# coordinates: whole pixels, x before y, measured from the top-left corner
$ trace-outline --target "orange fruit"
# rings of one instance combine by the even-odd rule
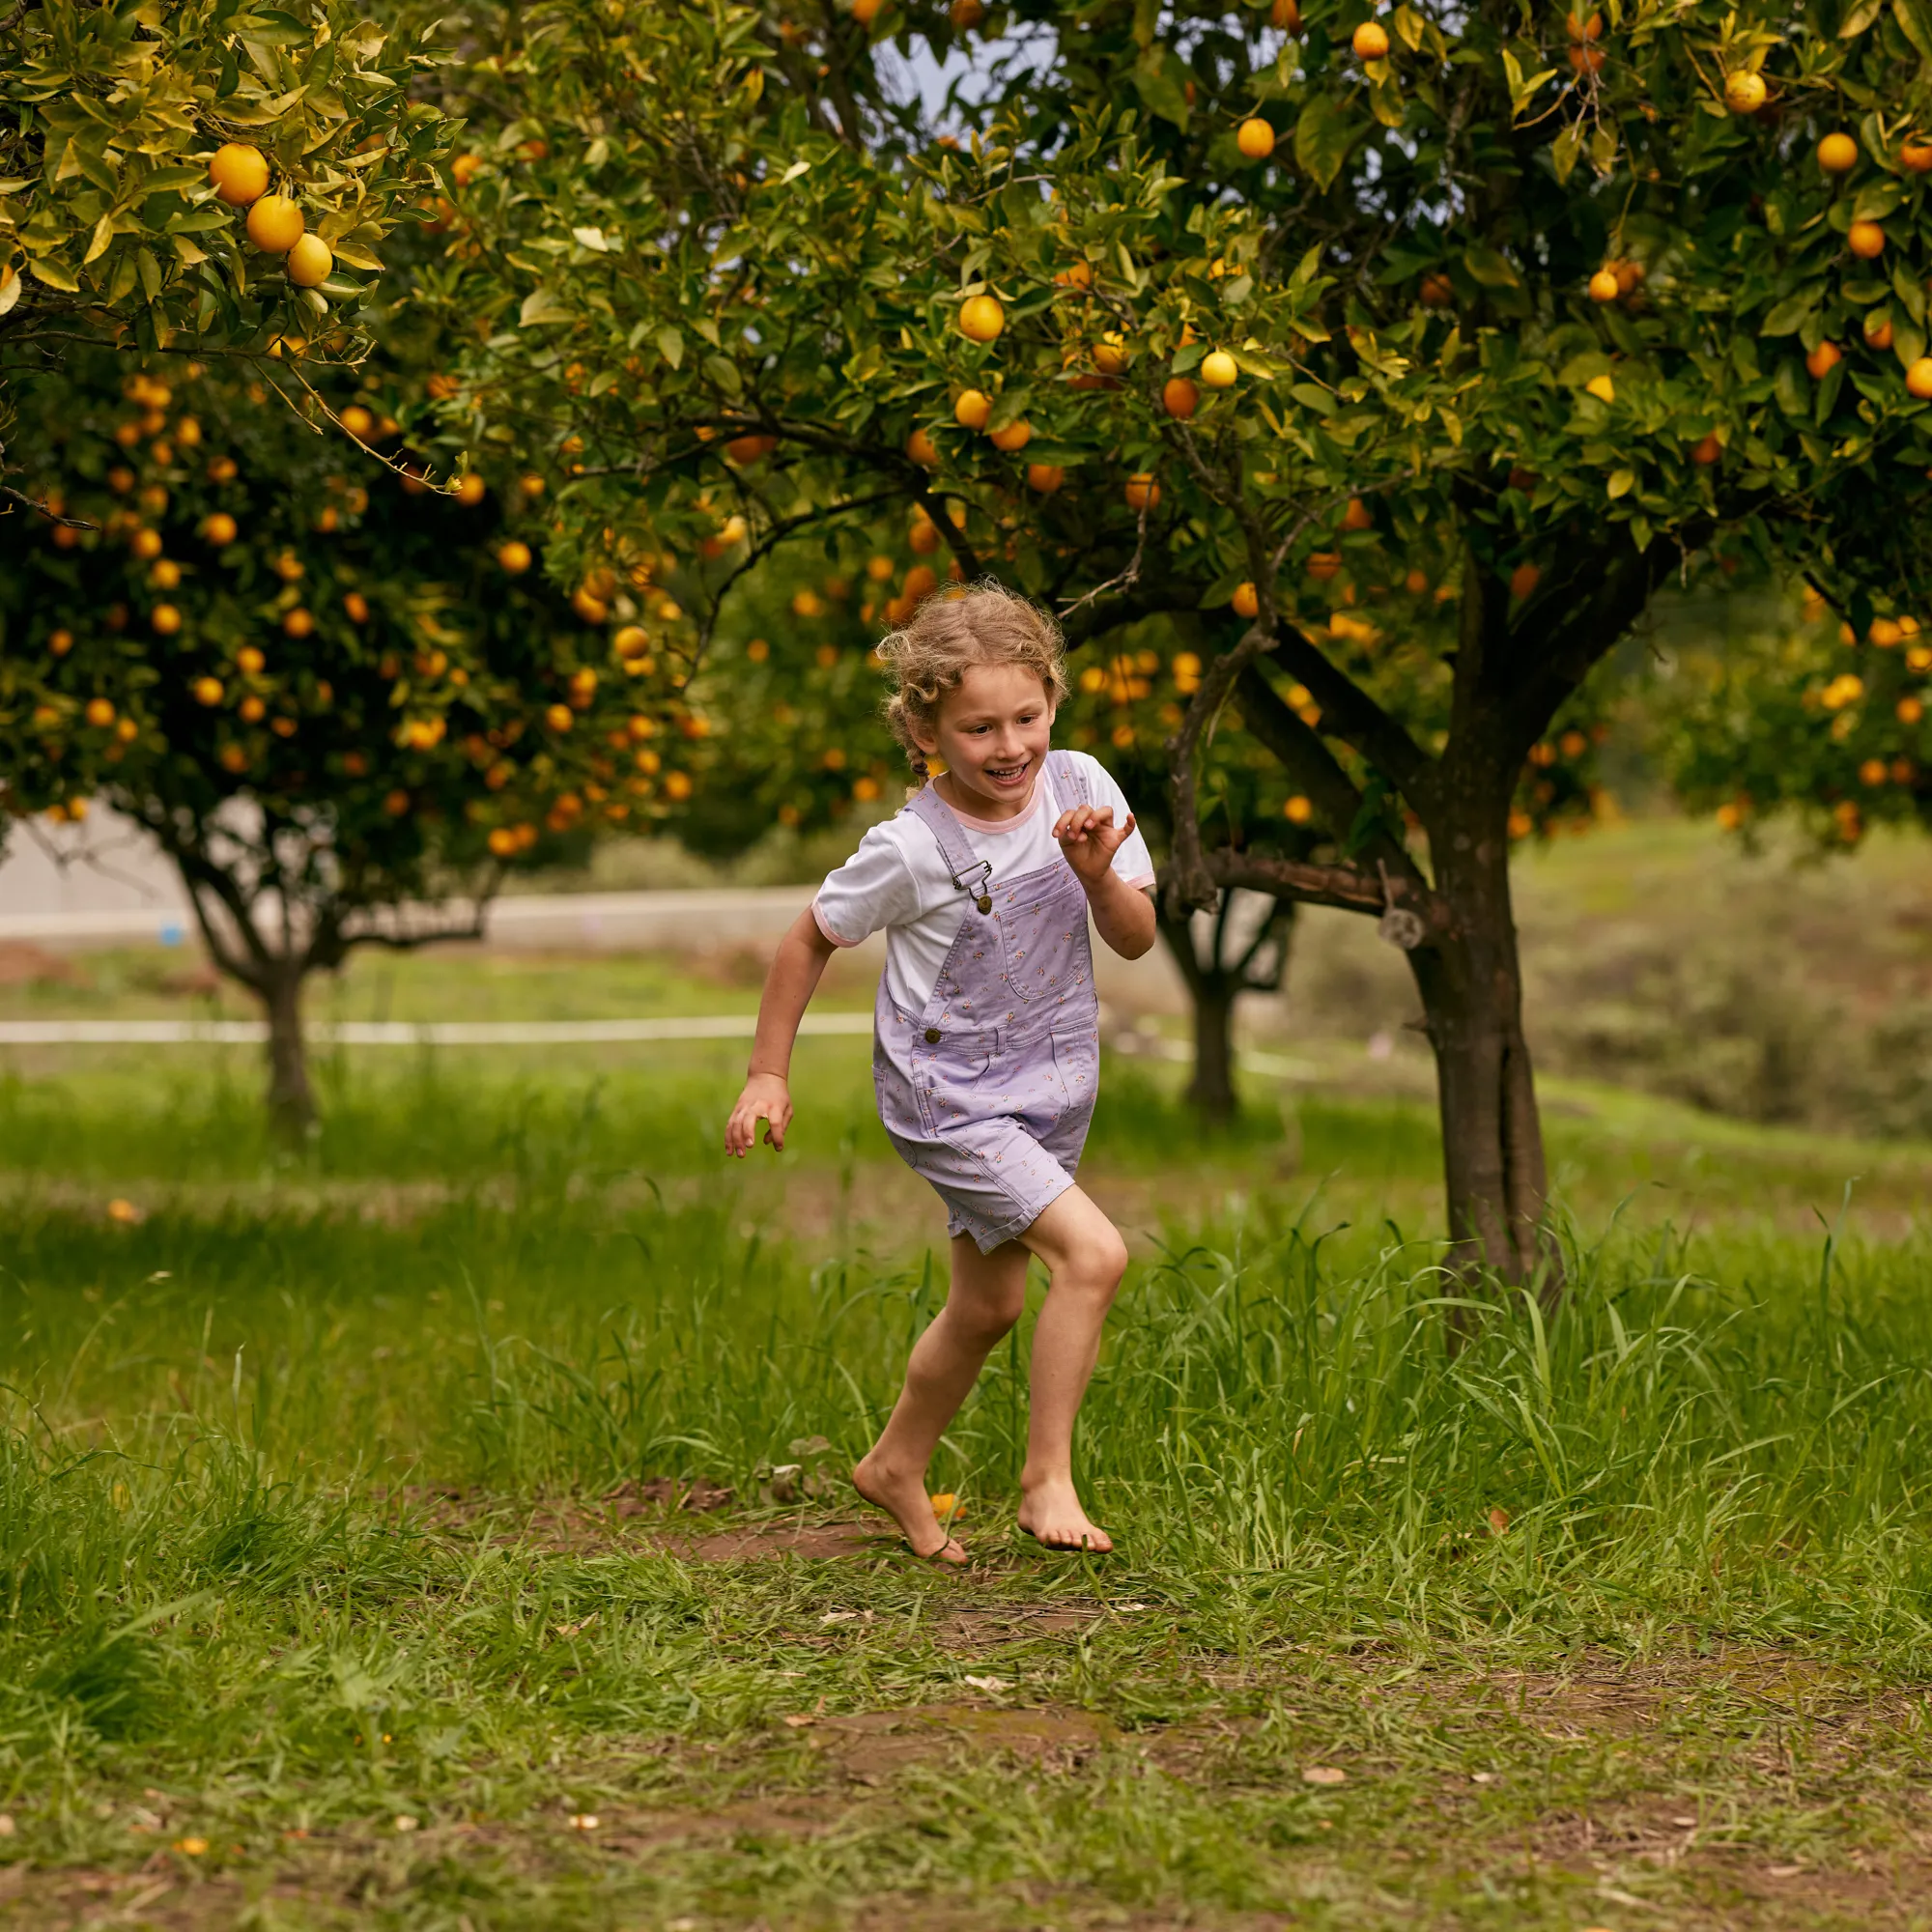
[[[1371,529],[1375,526],[1373,514],[1360,497],[1351,497],[1349,501],[1343,518],[1342,528],[1349,531],[1362,531]]]
[[[1122,337],[1117,333],[1110,333],[1094,346],[1092,355],[1093,366],[1104,376],[1118,376],[1127,367],[1128,353]]]
[[[1817,151],[1818,163],[1827,173],[1839,174],[1848,172],[1856,166],[1859,156],[1858,143],[1849,135],[1843,132],[1833,132],[1827,135],[1820,141]]]
[[[1725,103],[1731,112],[1743,115],[1754,114],[1764,105],[1768,93],[1767,85],[1760,74],[1745,70],[1736,70],[1726,76],[1723,89]]]
[[[1421,299],[1426,306],[1441,308],[1453,305],[1455,298],[1454,284],[1447,275],[1439,272],[1432,272],[1424,276],[1420,288]]]
[[[883,0],[852,0],[851,11],[853,18],[863,25],[868,25],[878,13]]]
[[[1259,614],[1259,602],[1257,589],[1253,582],[1245,582],[1237,585],[1231,599],[1231,607],[1236,614],[1244,618],[1253,618]]]
[[[217,706],[222,700],[224,690],[222,683],[213,676],[204,676],[195,680],[190,687],[190,693],[197,702],[206,707]]]
[[[777,447],[778,438],[769,435],[748,434],[730,440],[725,445],[725,454],[730,461],[742,467],[754,464],[770,454]],[[526,495],[534,496],[542,494],[543,484],[541,477],[526,476],[520,485]]]
[[[1266,159],[1272,153],[1276,143],[1276,137],[1270,123],[1260,117],[1249,117],[1240,123],[1236,131],[1236,144],[1241,155],[1251,160]]]
[[[1357,58],[1366,61],[1381,60],[1388,55],[1390,43],[1386,32],[1378,22],[1366,21],[1356,27],[1351,40],[1351,46]]]
[[[528,570],[533,560],[529,546],[522,541],[513,539],[505,543],[497,550],[497,558],[500,567],[508,574],[519,575]]]
[[[952,0],[949,12],[949,18],[955,31],[965,33],[978,26],[984,17],[986,10],[982,0]]]
[[[1093,270],[1090,264],[1083,260],[1073,263],[1054,274],[1054,281],[1056,286],[1065,289],[1083,291],[1091,288],[1094,278]]]
[[[1882,252],[1886,243],[1885,232],[1877,222],[1854,220],[1847,233],[1847,243],[1853,253],[1861,259],[1875,260]]]
[[[347,432],[359,440],[367,440],[376,427],[376,418],[369,410],[359,405],[351,404],[340,412],[340,424]]]
[[[282,630],[292,638],[300,639],[311,635],[314,629],[314,618],[306,609],[296,607],[288,611],[282,621]]]
[[[1270,22],[1274,28],[1293,34],[1299,34],[1302,24],[1300,11],[1296,0],[1271,0]]]
[[[224,143],[212,157],[208,165],[210,179],[220,200],[231,207],[243,207],[255,202],[266,190],[269,179],[269,165],[266,157],[254,147],[241,143]]]
[[[1183,419],[1191,417],[1198,407],[1199,393],[1195,384],[1185,377],[1174,377],[1163,385],[1161,397],[1163,410],[1171,418]]]
[[[1932,399],[1932,357],[1921,356],[1912,363],[1906,373],[1906,388],[1915,399]]]
[[[1310,554],[1306,563],[1307,575],[1319,582],[1325,582],[1333,579],[1341,571],[1342,559],[1338,554],[1318,552]]]
[[[1032,434],[1030,423],[1022,418],[990,432],[989,439],[995,447],[1006,453],[1015,453],[1024,448],[1031,440]]]
[[[159,555],[163,547],[162,538],[156,530],[143,528],[137,531],[133,537],[131,547],[136,556],[144,560],[150,560]]]
[[[1613,379],[1607,372],[1592,378],[1585,385],[1586,392],[1605,404],[1614,403],[1615,393]]]
[[[1704,437],[1694,445],[1690,453],[1692,462],[1697,465],[1707,467],[1715,465],[1721,460],[1722,448],[1715,433]]]
[[[1005,313],[1001,304],[993,296],[981,294],[967,298],[961,305],[958,320],[959,330],[971,340],[983,344],[990,343],[998,338],[1005,327]]]
[[[458,479],[454,493],[457,500],[465,506],[473,507],[481,503],[487,495],[486,481],[474,471],[465,473]]]
[[[1866,344],[1876,351],[1883,351],[1890,348],[1893,340],[1893,328],[1889,317],[1876,319],[1867,316],[1862,331]]]
[[[1041,463],[1034,463],[1027,466],[1026,480],[1029,488],[1041,495],[1052,495],[1061,488],[1065,477],[1063,467]]]
[[[1510,588],[1512,598],[1520,601],[1530,597],[1540,583],[1541,568],[1532,562],[1526,561],[1518,565],[1511,574]]]
[[[84,714],[86,724],[97,728],[105,728],[114,723],[116,713],[113,704],[104,698],[97,697],[87,703]]]
[[[303,235],[305,225],[300,207],[287,195],[266,194],[256,200],[250,208],[246,222],[246,233],[251,243],[262,252],[287,254]]]
[[[916,428],[907,439],[905,445],[905,454],[913,461],[926,468],[936,468],[940,461],[940,454],[927,432],[922,428]]]
[[[1223,351],[1214,351],[1205,356],[1200,366],[1201,379],[1206,385],[1214,389],[1226,389],[1237,382],[1239,371],[1233,355]]]
[[[1124,492],[1127,506],[1137,512],[1152,510],[1158,506],[1161,494],[1159,485],[1151,472],[1136,472],[1127,479]]]
[[[963,391],[954,403],[954,420],[961,427],[975,431],[983,429],[992,410],[992,400],[984,393],[973,387]]]
[[[202,526],[202,533],[206,541],[213,546],[222,548],[234,543],[238,534],[238,526],[234,517],[224,512],[215,512],[205,518]]]
[[[1569,63],[1577,74],[1601,72],[1607,59],[1603,50],[1594,46],[1573,45],[1568,50]]]
[[[237,653],[236,661],[238,668],[246,675],[257,675],[266,668],[266,655],[257,647],[251,645],[241,648]]]
[[[331,250],[317,235],[303,233],[295,242],[286,257],[286,270],[291,281],[298,287],[313,288],[324,282],[333,270],[334,259]]]
[[[365,598],[358,592],[351,591],[343,598],[343,606],[345,612],[353,623],[360,624],[367,621],[369,614],[369,607]]]
[[[1600,40],[1604,30],[1604,20],[1600,12],[1593,12],[1586,20],[1574,12],[1567,16],[1566,29],[1569,39],[1574,43],[1580,43]]]
[[[1840,351],[1831,341],[1823,341],[1805,357],[1805,365],[1810,375],[1815,379],[1821,379],[1842,359]]]
[[[1304,795],[1293,795],[1287,800],[1284,807],[1284,816],[1292,823],[1302,825],[1309,823],[1314,816],[1312,802]]]
[[[1588,284],[1588,293],[1594,301],[1605,304],[1617,300],[1622,292],[1618,276],[1613,269],[1605,267],[1593,273]]]
[[[1909,172],[1918,173],[1932,172],[1932,144],[1919,135],[1915,134],[1904,141],[1900,148],[1899,158],[1901,166]]]

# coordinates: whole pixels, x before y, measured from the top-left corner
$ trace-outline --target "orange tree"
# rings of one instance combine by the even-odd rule
[[[419,378],[382,358],[353,377],[320,369],[314,390],[229,364],[180,359],[124,376],[121,358],[89,354],[20,386],[20,456],[37,484],[86,522],[0,521],[0,750],[11,810],[81,817],[93,786],[153,834],[180,869],[213,961],[260,999],[270,1027],[270,1104],[278,1123],[298,1129],[313,1116],[299,1024],[303,982],[360,946],[405,947],[475,929],[502,873],[548,838],[638,822],[657,810],[689,708],[668,656],[643,648],[634,585],[600,579],[567,596],[548,581],[517,469],[466,472],[447,493],[324,430],[323,401],[366,442],[394,449]]]
[[[1932,637],[1909,611],[1868,616],[1861,631],[1808,587],[1790,597],[1765,592],[1741,600],[1717,623],[1694,611],[1662,633],[1666,666],[1651,702],[1664,763],[1688,804],[1714,810],[1723,828],[1747,837],[1775,813],[1795,815],[1828,847],[1852,848],[1873,824],[1932,822]]]
[[[271,336],[353,324],[401,198],[420,195],[448,138],[441,113],[411,99],[411,84],[433,64],[417,34],[378,25],[334,0],[291,0],[290,7],[256,11],[237,0],[172,0],[165,7],[99,6],[86,0],[19,0],[0,15],[0,343],[11,364],[92,337],[142,350],[266,347]]]
[[[1865,583],[1873,565],[1850,538],[1879,487],[1903,529],[1920,504],[1929,440],[1922,58],[1932,46],[1920,0],[1817,6],[1614,4],[1584,15],[1489,0],[1450,13],[1333,0],[1258,8],[885,4],[805,15],[717,1],[689,9],[471,8],[473,146],[456,166],[450,250],[420,290],[472,331],[442,411],[450,439],[514,434],[542,456],[570,544],[588,555],[635,521],[674,533],[702,497],[746,519],[749,554],[895,500],[974,575],[990,569],[1062,609],[1076,644],[1166,611],[1210,613],[1200,683],[1165,752],[1174,838],[1167,888],[1186,906],[1244,885],[1369,913],[1408,954],[1438,1067],[1450,1232],[1460,1257],[1519,1280],[1549,1268],[1543,1144],[1522,1022],[1508,854],[1561,714],[1663,584],[1728,541]],[[1234,848],[1204,833],[1196,760],[1208,727],[1232,703],[1327,840],[1317,860]],[[971,40],[971,73],[934,121],[895,95],[874,49]]]

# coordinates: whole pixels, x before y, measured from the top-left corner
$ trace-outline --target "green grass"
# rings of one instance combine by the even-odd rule
[[[0,1088],[0,1168],[11,1177],[0,1285],[0,1924],[421,1928],[1270,1925],[1537,1928],[1927,1924],[1925,1677],[1932,1668],[1932,1326],[1924,1236],[1825,1232],[1848,1174],[1907,1155],[1725,1126],[1605,1094],[1552,1133],[1577,1213],[1569,1303],[1548,1321],[1520,1298],[1482,1303],[1469,1348],[1446,1350],[1425,1110],[1304,1095],[1208,1143],[1141,1066],[1109,1066],[1092,1179],[1136,1226],[1136,1256],[1082,1430],[1085,1480],[1122,1549],[1108,1562],[1044,1558],[1006,1528],[1023,1440],[1025,1334],[996,1355],[934,1472],[966,1498],[976,1568],[960,1577],[915,1568],[883,1540],[826,1557],[753,1558],[772,1535],[854,1520],[835,1489],[786,1503],[764,1495],[777,1463],[835,1474],[877,1427],[909,1344],[943,1293],[931,1216],[883,1153],[858,1041],[804,1048],[808,1130],[788,1156],[731,1171],[711,1151],[741,1047],[500,1063],[345,1057],[325,1068],[328,1124],[301,1159],[279,1159],[260,1135],[252,1057],[216,1057],[158,1082],[132,1058],[78,1056]],[[707,1480],[734,1495],[713,1515],[619,1514],[611,1491],[655,1477]],[[1726,1211],[1673,1225],[1679,1186],[1721,1166]],[[693,1538],[740,1536],[731,1561]]]

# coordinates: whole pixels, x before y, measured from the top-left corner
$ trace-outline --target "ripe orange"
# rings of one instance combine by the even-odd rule
[[[928,469],[937,467],[940,461],[940,454],[927,432],[922,428],[916,428],[907,439],[905,445],[905,454],[914,462]]]
[[[1297,0],[1272,0],[1270,14],[1271,25],[1292,34],[1299,34],[1302,22]]]
[[[286,254],[303,235],[305,225],[300,207],[287,195],[265,194],[254,202],[247,216],[245,233],[255,247],[267,253]]]
[[[1031,424],[1022,418],[989,433],[989,440],[995,447],[1006,453],[1015,453],[1024,448],[1032,438]]]
[[[1752,115],[1764,106],[1768,94],[1767,85],[1761,74],[1745,70],[1736,70],[1726,76],[1724,86],[1724,100],[1731,112],[1743,115]]]
[[[1224,351],[1214,351],[1205,356],[1200,366],[1201,381],[1209,388],[1224,389],[1237,382],[1239,371],[1233,355]]]
[[[1913,362],[1906,372],[1906,388],[1914,398],[1923,400],[1932,399],[1932,357],[1921,356]]]
[[[1601,72],[1606,62],[1606,56],[1602,49],[1594,46],[1573,45],[1568,50],[1569,63],[1578,75]]]
[[[290,610],[282,619],[282,630],[291,638],[299,639],[308,637],[314,631],[314,618],[306,609],[298,606]]]
[[[1080,260],[1054,273],[1055,286],[1075,291],[1084,291],[1092,287],[1094,276],[1093,269],[1088,262]]]
[[[1594,301],[1605,304],[1617,300],[1622,292],[1618,276],[1613,269],[1606,267],[1593,272],[1588,285],[1588,293]]]
[[[163,541],[159,533],[152,529],[144,528],[136,531],[131,544],[134,554],[144,560],[152,560],[159,555],[163,547]]]
[[[1291,822],[1297,825],[1304,825],[1310,822],[1314,816],[1312,803],[1305,795],[1293,795],[1287,800],[1284,807],[1284,816]]]
[[[949,18],[955,31],[962,33],[969,32],[983,20],[986,10],[982,0],[952,0],[949,12]]]
[[[563,704],[553,704],[545,710],[545,723],[551,730],[561,733],[569,730],[574,723],[574,714],[568,706]]]
[[[586,623],[599,624],[605,621],[609,614],[608,605],[585,587],[581,587],[572,595],[572,607]]]
[[[1834,344],[1829,341],[1822,341],[1805,358],[1805,365],[1812,378],[1820,380],[1842,359],[1841,353]]]
[[[730,440],[725,445],[725,454],[732,463],[742,466],[754,464],[770,454],[777,446],[778,439],[771,435],[748,434]],[[520,485],[527,496],[542,495],[543,479],[533,475],[526,475]]]
[[[1092,352],[1092,360],[1094,368],[1102,374],[1111,377],[1121,375],[1128,365],[1128,354],[1122,338],[1117,331],[1104,336]]]
[[[1843,132],[1833,132],[1827,135],[1820,141],[1817,151],[1818,163],[1827,173],[1839,174],[1848,172],[1856,166],[1859,156],[1858,145],[1854,138]]]
[[[464,474],[458,479],[454,493],[458,501],[467,507],[474,507],[483,501],[487,494],[487,485],[480,475],[472,471]]]
[[[84,714],[86,724],[97,728],[105,728],[113,724],[116,716],[114,705],[105,698],[96,697],[87,703]]]
[[[339,419],[343,428],[354,437],[366,440],[375,429],[376,419],[369,410],[359,405],[351,404],[341,412]]]
[[[162,590],[171,590],[179,585],[181,579],[181,570],[179,565],[171,559],[162,556],[154,563],[149,573],[149,582],[152,587]]]
[[[962,334],[978,343],[988,344],[997,339],[1005,327],[1005,313],[1001,304],[993,296],[981,294],[967,298],[961,305],[958,318],[958,326]]]
[[[513,857],[520,847],[515,830],[506,826],[498,826],[491,830],[488,836],[488,847],[492,854],[499,858]]]
[[[1453,305],[1455,298],[1454,284],[1447,275],[1439,272],[1431,272],[1423,277],[1420,290],[1421,298],[1426,307],[1447,307]]]
[[[1241,155],[1251,160],[1261,160],[1269,157],[1275,146],[1276,138],[1272,126],[1264,118],[1250,117],[1239,124],[1236,132],[1236,144]]]
[[[1854,220],[1847,233],[1847,243],[1853,253],[1861,259],[1874,260],[1881,254],[1886,244],[1885,231],[1877,222]]]
[[[1373,513],[1360,497],[1350,497],[1348,502],[1341,527],[1348,531],[1364,531],[1375,527]]]
[[[1026,480],[1029,488],[1041,495],[1052,495],[1061,488],[1065,477],[1063,467],[1041,463],[1034,463],[1027,466]]]
[[[1159,485],[1151,472],[1136,472],[1128,478],[1124,492],[1127,506],[1136,512],[1151,511],[1158,506],[1161,494]]]
[[[233,458],[221,456],[213,460],[208,467],[208,475],[211,482],[219,485],[233,481],[239,473],[239,468]]]
[[[521,575],[530,568],[533,558],[528,545],[520,540],[513,539],[505,543],[497,550],[497,558],[500,567],[508,574]]]
[[[344,595],[343,606],[345,612],[354,623],[360,624],[367,621],[369,614],[369,607],[365,598],[359,592],[352,591]]]
[[[1862,330],[1865,343],[1876,351],[1883,351],[1892,347],[1893,329],[1889,316],[1867,316]]]
[[[1932,144],[1919,135],[1907,136],[1900,149],[1899,159],[1901,166],[1909,172],[1918,173],[1932,172]]]
[[[1586,392],[1606,404],[1614,403],[1615,397],[1615,390],[1612,377],[1606,372],[1591,379],[1585,385]]]
[[[231,207],[245,207],[257,200],[267,188],[269,178],[268,161],[258,149],[242,143],[224,143],[209,160],[209,176],[220,200]]]
[[[1525,600],[1533,594],[1539,583],[1541,575],[1540,567],[1533,562],[1526,561],[1520,564],[1513,570],[1510,580],[1510,590],[1512,598],[1519,601]]]
[[[224,690],[222,683],[213,676],[204,676],[191,683],[190,693],[198,703],[211,708],[219,704],[222,700]]]
[[[266,714],[266,705],[262,699],[252,695],[243,698],[238,709],[238,714],[244,723],[259,723]]]
[[[1386,31],[1377,22],[1367,20],[1355,28],[1351,41],[1351,46],[1356,57],[1366,62],[1383,59],[1388,55],[1390,43]]]
[[[649,648],[648,635],[639,625],[629,624],[619,628],[612,638],[612,648],[620,658],[629,659],[643,655]]]
[[[1600,40],[1604,30],[1604,21],[1601,12],[1593,12],[1586,20],[1574,12],[1566,17],[1566,31],[1571,42],[1577,43]]]
[[[1412,595],[1423,595],[1430,589],[1430,581],[1426,573],[1419,568],[1411,568],[1406,575],[1404,582],[1406,589]]]
[[[330,248],[315,234],[302,234],[296,242],[286,256],[286,270],[290,280],[298,287],[313,288],[324,282],[333,270],[334,259]]]
[[[1715,434],[1710,434],[1701,439],[1693,447],[1690,453],[1692,462],[1697,465],[1705,467],[1716,465],[1721,460],[1722,446]]]
[[[257,675],[264,669],[266,665],[266,655],[257,647],[251,645],[241,648],[237,653],[236,661],[238,668],[246,675]]]
[[[1199,393],[1195,384],[1185,377],[1174,377],[1164,384],[1161,397],[1163,410],[1172,418],[1186,419],[1194,414],[1198,406]]]
[[[1306,566],[1308,576],[1318,582],[1328,582],[1340,573],[1342,565],[1342,559],[1339,554],[1319,552],[1309,554]]]
[[[863,25],[869,25],[883,4],[883,0],[852,0],[851,11],[853,18]]]
[[[48,638],[48,648],[51,654],[56,657],[64,656],[71,649],[73,641],[71,633],[64,629],[57,629]]]
[[[961,393],[954,404],[954,420],[961,427],[975,431],[983,429],[990,415],[993,405],[990,397],[976,388],[968,388]]]
[[[1259,614],[1259,600],[1255,583],[1243,581],[1236,589],[1231,599],[1231,607],[1236,614],[1244,618],[1253,618]]]
[[[930,520],[922,514],[910,526],[907,540],[910,548],[917,554],[929,554],[937,549],[941,540],[937,528]]]

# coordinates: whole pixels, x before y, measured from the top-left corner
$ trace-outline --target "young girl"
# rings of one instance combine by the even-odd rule
[[[966,1553],[936,1520],[925,1489],[929,1459],[990,1352],[1022,1315],[1030,1256],[1038,1256],[1051,1276],[1032,1352],[1030,1427],[1018,1524],[1045,1546],[1106,1551],[1112,1542],[1085,1512],[1071,1479],[1071,1435],[1127,1254],[1119,1232],[1073,1179],[1095,1100],[1099,1048],[1088,918],[1117,953],[1137,958],[1154,943],[1153,866],[1119,787],[1092,756],[1048,749],[1052,720],[1065,691],[1062,643],[1052,620],[1017,595],[984,585],[951,598],[934,597],[879,647],[895,686],[886,715],[923,785],[892,821],[873,828],[785,935],[766,981],[747,1083],[727,1124],[726,1151],[742,1158],[764,1119],[766,1144],[781,1150],[794,1111],[785,1076],[798,1024],[832,952],[884,928],[888,953],[875,1006],[874,1073],[881,1117],[895,1149],[948,1207],[952,1264],[948,1302],[914,1349],[902,1392],[880,1438],[852,1473],[859,1493],[892,1514],[917,1556],[961,1564]]]

